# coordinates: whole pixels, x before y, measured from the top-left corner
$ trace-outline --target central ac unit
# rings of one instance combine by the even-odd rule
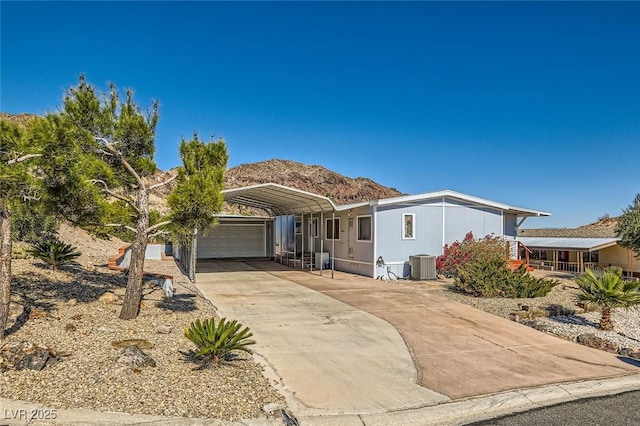
[[[411,274],[411,278],[417,280],[437,279],[436,262],[436,256],[426,255],[416,255],[410,256]]]

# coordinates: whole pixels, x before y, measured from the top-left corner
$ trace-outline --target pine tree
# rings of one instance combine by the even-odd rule
[[[636,257],[640,257],[640,194],[637,194],[633,203],[623,210],[623,214],[617,218],[616,234],[620,240],[621,245],[635,252]]]
[[[126,227],[135,233],[131,247],[131,256],[127,285],[120,319],[132,319],[138,315],[142,298],[145,252],[149,240],[165,232],[169,225],[174,237],[179,238],[187,232],[191,235],[195,226],[206,228],[214,222],[213,211],[218,211],[221,205],[220,190],[228,156],[224,140],[209,145],[197,140],[182,143],[181,152],[185,165],[176,176],[160,183],[149,185],[144,178],[158,170],[154,161],[156,126],[159,118],[157,101],[144,114],[133,98],[133,92],[128,89],[122,101],[115,86],[111,85],[108,93],[100,93],[81,76],[78,85],[67,92],[61,112],[47,116],[46,122],[37,133],[43,143],[49,142],[48,147],[54,154],[45,169],[48,191],[55,195],[65,216],[78,223],[89,222],[97,217],[104,217],[108,200],[120,200],[130,211],[136,225]],[[171,216],[152,225],[150,219],[149,192],[154,189],[170,183],[177,178],[179,195],[173,196]],[[103,223],[107,226],[125,226],[118,223]]]
[[[11,259],[12,249],[12,235],[11,212],[22,204],[38,200],[38,183],[31,169],[35,160],[42,156],[37,149],[29,144],[29,139],[24,129],[17,125],[6,120],[0,120],[0,340],[4,339],[10,309],[12,269]]]

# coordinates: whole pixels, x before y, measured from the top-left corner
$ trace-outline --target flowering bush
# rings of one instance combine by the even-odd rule
[[[436,266],[438,273],[450,277],[456,277],[459,275],[458,266],[477,261],[489,261],[495,259],[506,259],[507,252],[507,248],[504,242],[499,236],[488,235],[478,240],[474,239],[473,232],[467,233],[462,242],[456,241],[450,245],[445,245],[443,254],[436,259]]]

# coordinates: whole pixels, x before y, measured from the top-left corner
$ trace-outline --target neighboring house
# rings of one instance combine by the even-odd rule
[[[259,257],[273,258],[300,268],[308,267],[334,269],[372,277],[376,277],[376,263],[381,256],[386,266],[399,277],[410,275],[409,262],[410,256],[425,254],[436,256],[442,254],[444,245],[462,240],[469,231],[478,238],[491,234],[513,242],[512,256],[517,257],[516,231],[528,216],[549,216],[549,213],[516,207],[448,190],[337,206],[326,197],[274,184],[262,184],[222,191],[226,201],[263,209],[270,214],[270,218],[242,217],[219,218],[221,225],[207,236],[198,236],[198,258]]]
[[[594,269],[615,266],[621,267],[627,277],[640,277],[640,259],[634,256],[632,251],[621,246],[612,227],[601,229],[584,227],[573,229],[569,228],[551,229],[519,229],[517,238],[531,250],[530,257],[530,263],[534,268],[581,273],[587,268]]]

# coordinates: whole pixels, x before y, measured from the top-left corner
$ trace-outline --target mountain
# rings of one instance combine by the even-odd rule
[[[228,169],[225,175],[225,189],[229,189],[265,183],[274,183],[326,196],[337,204],[347,204],[399,196],[404,194],[395,189],[383,186],[370,179],[362,177],[352,178],[342,175],[318,165],[309,165],[289,160],[273,159],[260,162],[244,164]],[[171,190],[173,185],[166,185],[153,191],[150,197],[152,208],[163,213],[168,212],[164,199]],[[265,215],[262,210],[225,204],[222,213],[231,214],[244,214]],[[157,183],[167,180],[176,173],[175,169],[164,172],[159,172],[148,178],[149,183]]]
[[[289,160],[274,159],[265,161],[240,165],[230,169],[226,172],[225,185],[227,189],[265,183],[274,183],[330,197],[337,204],[347,204],[385,198],[396,197],[404,194],[393,188],[386,187],[377,183],[370,179],[362,177],[353,178],[347,177],[318,165],[309,165]]]
[[[616,238],[615,228],[617,224],[617,218],[605,217],[593,223],[575,228],[557,228],[535,229],[519,229],[518,235],[524,237],[544,237],[567,238]]]

